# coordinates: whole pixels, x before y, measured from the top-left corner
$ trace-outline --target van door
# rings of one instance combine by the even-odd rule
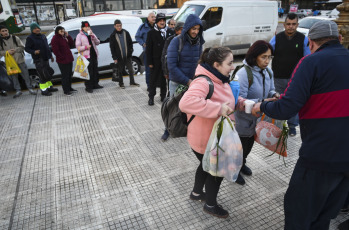
[[[221,7],[211,7],[204,11],[202,18],[201,16],[201,20],[205,20],[206,26],[206,30],[204,31],[204,35],[203,35],[206,42],[204,45],[205,48],[210,47],[218,46],[222,46],[222,40],[224,37],[224,32],[225,32],[224,28],[222,24],[222,20],[223,8]]]
[[[225,32],[222,43],[222,45],[228,47],[232,50],[234,54],[242,54],[246,53],[248,49],[251,45],[251,37],[253,29],[252,24],[253,26],[253,17],[252,13],[251,6],[244,4],[246,5],[233,5],[225,7],[225,10],[223,18],[224,22]]]

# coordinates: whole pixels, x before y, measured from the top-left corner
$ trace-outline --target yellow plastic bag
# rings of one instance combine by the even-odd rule
[[[74,70],[73,77],[80,78],[85,80],[89,80],[90,78],[88,70],[89,61],[82,55],[80,53],[77,58],[76,65]]]
[[[18,66],[15,60],[12,55],[10,55],[8,51],[6,51],[5,60],[6,67],[7,73],[8,75],[12,75],[21,73],[21,70]]]

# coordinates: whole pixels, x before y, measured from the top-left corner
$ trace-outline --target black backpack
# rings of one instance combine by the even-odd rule
[[[195,115],[192,115],[188,122],[186,113],[183,113],[179,108],[179,103],[185,92],[185,91],[177,95],[172,97],[167,97],[164,101],[161,108],[161,113],[163,121],[171,137],[187,137],[187,127],[195,117]],[[199,75],[194,78],[202,77],[206,79],[209,85],[209,92],[205,99],[210,99],[212,96],[214,90],[214,86],[212,80],[207,76],[203,75]]]
[[[248,79],[249,85],[248,89],[249,88],[250,88],[253,83],[253,75],[252,71],[250,67],[243,64],[243,65],[236,66],[230,79],[231,82],[235,77],[236,73],[242,68],[244,67],[246,71]],[[272,74],[270,70],[267,67],[266,69],[270,78],[272,78]]]

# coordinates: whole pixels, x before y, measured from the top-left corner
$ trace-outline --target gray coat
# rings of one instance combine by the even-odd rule
[[[275,93],[274,81],[273,76],[270,77],[266,69],[263,70],[265,76],[264,89],[263,93],[263,78],[260,72],[261,69],[257,66],[250,67],[244,59],[243,63],[252,69],[253,77],[253,82],[250,88],[249,87],[248,77],[245,68],[241,68],[236,75],[240,84],[240,92],[239,94],[242,98],[251,100],[256,102],[262,101],[262,99],[271,98]],[[235,113],[236,127],[237,131],[240,136],[247,137],[252,137],[255,133],[255,129],[258,118],[255,117],[251,114],[247,114],[243,111],[236,111]],[[268,66],[269,72],[273,73],[271,69]]]

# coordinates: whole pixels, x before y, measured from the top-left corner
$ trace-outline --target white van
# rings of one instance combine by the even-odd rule
[[[130,34],[133,41],[133,48],[134,48],[132,60],[133,68],[135,74],[140,71],[141,65],[143,65],[143,60],[142,56],[143,50],[141,46],[137,43],[135,39],[135,35],[139,26],[143,23],[139,17],[104,14],[103,15],[84,17],[73,19],[63,22],[60,26],[64,27],[68,33],[74,40],[74,46],[77,34],[81,31],[81,21],[88,21],[90,24],[92,30],[97,37],[100,41],[100,45],[97,46],[99,52],[98,63],[98,67],[99,71],[110,69],[110,64],[114,62],[111,53],[109,45],[109,38],[114,29],[114,23],[115,19],[120,19],[123,25],[123,29],[126,29]],[[29,53],[25,53],[25,61],[28,67],[30,74],[31,78],[38,82],[38,79],[36,69],[31,56]],[[61,74],[57,63],[50,61],[50,65],[55,71],[54,75],[54,79],[60,78]],[[78,53],[75,47],[71,50],[73,54],[74,60],[73,69],[75,66],[75,62],[77,58]],[[47,35],[48,44],[50,45],[52,37],[54,36],[55,32],[53,31]],[[127,73],[127,68],[125,68],[125,72]],[[54,58],[55,58],[54,54],[52,53]]]
[[[204,21],[205,27],[204,35],[205,42],[204,47],[223,46],[229,47],[233,52],[235,54],[245,54],[250,46],[257,40],[262,40],[269,41],[275,34],[278,22],[278,16],[277,1],[257,0],[219,0],[215,1],[211,0],[192,0],[184,3],[173,19],[184,22],[190,13],[198,15],[200,19]]]

